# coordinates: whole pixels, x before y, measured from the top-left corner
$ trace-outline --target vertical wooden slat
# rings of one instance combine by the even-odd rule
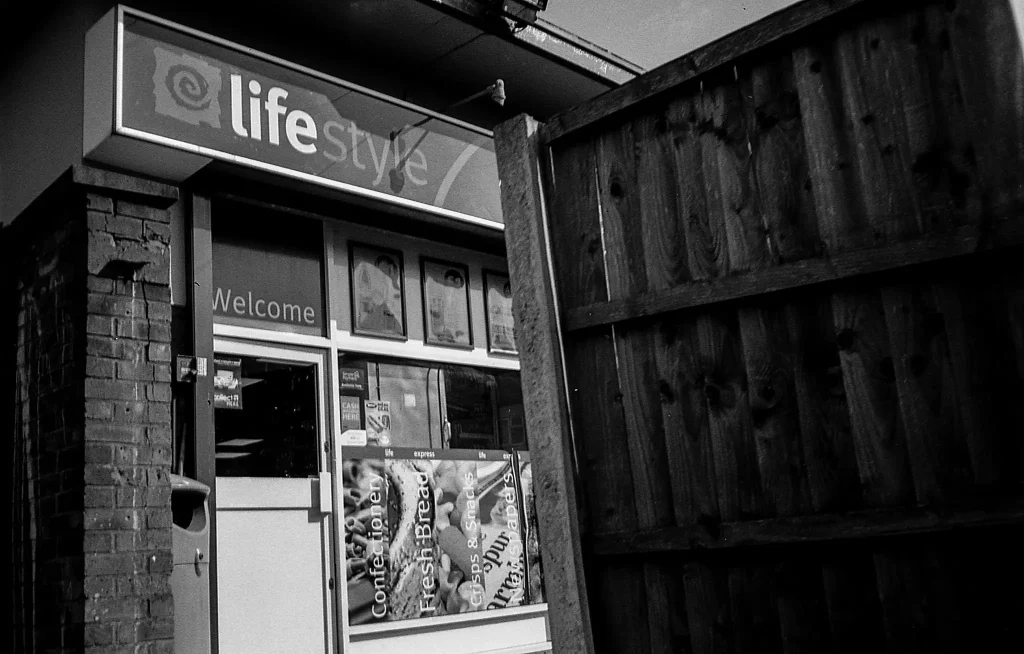
[[[780,565],[776,575],[776,591],[783,650],[788,654],[812,654],[831,650],[831,635],[825,598],[821,564],[817,559],[795,561],[789,560]]]
[[[835,64],[826,44],[810,44],[797,48],[792,52],[795,84],[797,89],[807,151],[809,179],[822,242],[828,253],[868,245],[871,238],[865,215],[856,202],[856,184],[851,165],[851,148],[844,131],[847,118],[843,112]]]
[[[676,523],[681,526],[717,523],[720,519],[714,465],[714,459],[697,329],[694,321],[680,318],[676,320],[667,319],[660,324],[657,341],[658,357],[656,363],[662,402],[662,418],[665,431],[667,462],[673,492],[673,506]]]
[[[631,561],[612,560],[599,563],[600,567],[592,577],[597,581],[592,592],[591,600],[595,608],[595,643],[597,652],[609,654],[645,654],[651,651],[647,604],[644,600],[646,592],[649,588],[645,583],[642,567]]]
[[[738,654],[755,654],[779,652],[783,651],[779,619],[774,591],[777,581],[774,577],[772,567],[755,561],[733,565],[729,571],[728,582],[731,606],[730,610],[734,632],[734,651]]]
[[[713,104],[712,125],[718,164],[718,179],[720,186],[721,212],[729,257],[719,260],[720,273],[736,273],[759,269],[770,264],[775,257],[776,245],[771,241],[772,233],[765,226],[753,167],[751,136],[747,128],[747,116],[738,76],[738,69],[734,66],[735,80],[714,79],[715,86],[703,94]],[[717,219],[716,212],[712,212],[712,219]]]
[[[969,486],[973,479],[964,429],[963,403],[971,401],[959,394],[963,386],[956,383],[946,332],[946,321],[955,318],[952,314],[941,314],[934,291],[944,287],[927,284],[909,284],[883,289],[883,299],[890,336],[901,411],[907,430],[907,438],[917,499],[919,503],[933,503],[948,499]]]
[[[743,172],[736,177],[750,182],[723,188],[725,206],[748,207],[731,218],[750,222],[744,233],[761,235],[759,250],[744,248],[743,253],[763,252],[759,259],[741,259],[735,253],[730,262],[734,269],[757,268],[807,256],[817,241],[817,229],[810,195],[806,190],[806,166],[796,97],[792,90],[791,64],[787,58],[758,66],[753,72],[736,70],[737,81],[731,93],[725,95],[730,105],[730,126],[722,131],[730,138],[741,141],[728,147],[732,170]],[[776,514],[789,515],[805,512],[811,507],[804,469],[794,377],[795,370],[785,313],[781,306],[739,308],[738,315],[743,344],[755,442],[766,498]]]
[[[865,107],[865,94],[856,75],[856,51],[853,34],[839,33],[835,54],[819,49],[802,49],[794,52],[794,63],[811,163],[810,171],[820,230],[830,252],[853,249],[874,240],[877,233],[882,239],[901,232],[902,226],[884,226],[893,209],[907,207],[902,191],[887,183],[875,190],[865,184],[886,171],[874,142],[864,145],[877,151],[868,154],[848,145],[847,125],[860,123],[859,133],[868,138],[866,130],[879,119],[862,120],[873,113]],[[897,504],[908,496],[911,483],[906,462],[906,447],[897,404],[894,369],[884,322],[884,314],[878,294],[870,292],[836,292],[832,296],[835,329],[860,476],[866,501],[874,506]],[[835,171],[845,171],[855,164],[859,167],[854,179]]]
[[[691,635],[686,610],[686,598],[684,572],[683,566],[674,557],[670,560],[665,559],[653,564],[647,564],[649,570],[651,565],[657,566],[657,574],[646,576],[646,584],[653,597],[662,598],[657,602],[648,602],[648,616],[650,632],[650,652],[657,653],[690,654],[694,651],[691,644]]]
[[[905,431],[900,414],[895,384],[895,371],[886,331],[882,303],[876,292],[844,292],[833,294],[833,310],[846,395],[851,417],[851,427],[865,501],[869,506],[891,506],[901,504],[912,496],[913,490],[906,448]]]
[[[584,141],[579,143],[562,144],[550,151],[550,187],[547,197],[550,204],[550,216],[549,225],[552,251],[558,255],[552,263],[554,269],[559,301],[564,309],[608,299],[599,215],[596,176],[596,149],[592,142]]]
[[[591,529],[597,533],[610,533],[637,528],[637,523],[632,476],[618,379],[614,366],[615,353],[610,331],[606,329],[593,332],[565,343],[567,373],[574,424],[584,484],[587,494]]]
[[[550,617],[551,639],[558,651],[586,654],[594,652],[586,582],[582,562],[578,508],[564,373],[562,366],[556,303],[551,284],[539,147],[536,138],[537,123],[523,115],[498,127],[495,137],[502,188],[502,205],[507,220],[506,233],[510,275],[513,286],[513,308],[517,338],[527,345],[520,354],[524,401],[530,408],[525,417],[532,452],[539,530],[542,545],[547,601],[560,609]]]
[[[832,637],[832,651],[838,654],[859,654],[885,651],[885,640],[881,624],[881,610],[876,585],[874,563],[869,553],[840,552],[827,557],[823,565],[823,579]]]
[[[896,107],[904,129],[900,140],[905,142],[924,229],[928,231],[977,222],[981,211],[980,192],[976,163],[969,155],[972,149],[966,125],[963,97],[949,51],[949,34],[945,26],[944,8],[934,3],[907,12],[906,16],[893,19],[892,42],[885,44],[904,65],[895,66],[896,90],[900,91],[901,105]]]
[[[777,263],[797,261],[820,254],[821,248],[818,223],[811,188],[800,107],[791,57],[781,57],[753,67],[743,94],[746,101],[747,122],[760,208],[767,235],[771,242]]]
[[[966,107],[965,113],[973,144],[969,156],[977,159],[983,189],[984,207],[989,219],[1015,216],[1024,204],[1024,62],[1020,43],[1016,33],[1010,3],[1005,0],[989,2],[960,2],[947,3],[948,15],[946,29],[950,48]]]
[[[836,512],[860,508],[862,504],[862,495],[839,352],[836,342],[831,303],[828,299],[809,298],[789,305],[787,309],[787,321],[794,348],[794,385],[799,413],[801,438],[809,490],[815,512]]]
[[[705,98],[685,96],[671,102],[669,114],[675,148],[676,167],[682,173],[677,178],[680,207],[679,211],[684,221],[689,271],[692,279],[699,280],[718,276],[724,268],[720,262],[727,256],[724,220],[712,217],[712,212],[721,213],[718,179],[718,171],[711,115],[705,106]]]
[[[702,654],[719,654],[733,651],[733,638],[734,630],[730,613],[728,580],[724,571],[719,567],[703,563],[688,563],[685,567],[686,609],[691,632],[692,652]]]
[[[1000,359],[989,359],[988,369],[981,372],[989,382],[988,387],[1000,412],[996,424],[1024,425],[1024,272],[1016,260],[1010,259],[1000,263],[995,285],[987,279],[978,279],[989,275],[976,275],[976,294],[987,298],[982,307],[981,324],[991,325],[990,330],[994,344],[993,350]],[[994,447],[1000,458],[1000,481],[1004,488],[1024,483],[1024,440],[1020,436],[1020,430],[1000,428],[996,432]]]
[[[667,105],[637,118],[633,125],[635,142],[636,170],[637,179],[643,181],[644,189],[639,198],[639,228],[635,225],[642,238],[648,289],[653,291],[672,288],[691,279],[686,223],[687,215],[683,210],[678,179],[686,173],[676,168],[675,149],[670,111]]]
[[[666,453],[654,359],[654,344],[646,327],[620,327],[613,329],[615,352],[609,364],[617,368],[625,430],[617,434],[609,433],[608,438],[617,436],[626,440],[631,464],[637,525],[641,530],[670,525],[673,521],[671,488],[667,483]],[[647,282],[643,244],[636,226],[640,218],[640,197],[647,192],[647,183],[641,185],[637,178],[631,125],[626,124],[600,137],[598,148],[598,183],[609,295],[612,300],[646,291]]]
[[[672,492],[666,462],[666,448],[655,365],[654,343],[648,326],[613,328],[615,355],[613,363],[618,371],[625,430],[618,436],[626,440],[632,474],[637,528],[645,530],[671,525],[673,521]],[[648,223],[658,220],[657,216],[642,216],[643,196],[661,193],[648,179],[638,179],[636,163],[636,145],[631,124],[626,123],[602,135],[598,142],[598,183],[609,295],[612,300],[643,293],[648,286],[644,243],[641,230],[636,229],[644,217]],[[671,581],[660,566],[644,563],[642,567],[643,599],[655,615],[634,619],[623,625],[620,639],[634,649],[651,636],[647,626],[660,617],[660,608],[668,602],[668,587]],[[609,597],[605,602],[614,607],[620,605]]]
[[[768,307],[746,307],[739,309],[738,316],[745,359],[752,427],[751,435],[754,440],[766,502],[777,515],[796,515],[809,511],[811,504],[800,437],[800,425],[794,376],[795,365],[785,312],[780,306]]]
[[[914,195],[904,128],[897,112],[899,104],[895,96],[900,92],[892,87],[900,82],[895,70],[906,63],[890,55],[892,36],[884,21],[879,21],[842,32],[836,36],[834,53],[848,135],[854,147],[850,148],[859,197],[871,230],[871,243],[880,244],[906,239],[922,232],[920,212]]]
[[[947,568],[929,545],[876,553],[875,560],[884,622],[890,651],[899,652],[963,652],[965,643],[961,640],[958,612],[955,608],[952,585]]]
[[[976,485],[991,487],[999,481],[1000,439],[998,435],[1002,430],[997,427],[1003,409],[996,406],[996,400],[991,392],[978,392],[991,382],[995,372],[1002,367],[999,362],[1002,358],[996,351],[991,334],[991,326],[983,324],[976,283],[989,284],[991,280],[984,276],[976,281],[969,278],[946,281],[935,286],[936,307],[941,314],[949,346],[948,355],[956,397],[960,412],[973,480]]]
[[[763,516],[766,512],[765,501],[755,448],[753,444],[751,419],[746,389],[746,382],[737,322],[734,315],[719,313],[699,316],[697,320],[698,345],[701,358],[701,372],[712,443],[719,510],[723,521],[752,519]]]

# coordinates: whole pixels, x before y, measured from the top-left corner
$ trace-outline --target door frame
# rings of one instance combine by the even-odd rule
[[[337,402],[331,391],[337,371],[337,361],[331,359],[334,348],[305,346],[279,342],[255,341],[214,335],[213,344],[214,357],[220,355],[257,357],[289,363],[313,364],[316,370],[317,424],[319,435],[318,456],[321,511],[324,522],[321,531],[321,568],[328,576],[323,586],[324,592],[325,640],[329,652],[344,652],[339,638],[338,618],[340,607],[338,587],[339,555],[337,533],[342,523],[336,519],[338,508],[335,481],[337,477],[337,442],[335,433]],[[323,510],[323,503],[328,503],[328,510]],[[213,363],[211,358],[211,376]]]

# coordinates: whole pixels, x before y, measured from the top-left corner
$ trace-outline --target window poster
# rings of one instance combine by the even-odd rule
[[[367,443],[372,445],[387,446],[391,445],[392,428],[391,411],[391,401],[374,401],[368,400],[364,402],[365,416],[365,427]]]
[[[490,351],[495,352],[515,354],[517,350],[515,341],[512,308],[512,295],[509,276],[489,271],[484,271],[486,312],[487,322],[488,347]]]
[[[415,450],[410,448],[352,447],[344,449],[343,472],[347,585],[350,625],[434,617],[520,606],[529,603],[519,467],[514,455],[503,451],[459,450]]]
[[[472,349],[469,306],[470,301],[468,268],[462,265],[424,258],[422,262],[422,275],[425,329],[425,341],[429,344]]]
[[[402,253],[397,251],[352,243],[350,247],[350,279],[352,303],[353,334],[405,340],[407,335],[404,308],[404,266]]]
[[[524,531],[524,545],[525,549],[529,604],[537,604],[545,602],[544,595],[543,577],[538,530],[538,521],[534,490],[532,465],[529,452],[516,452],[520,483],[520,497],[522,505],[522,519]]]
[[[214,394],[214,407],[218,408],[239,410],[243,409],[242,400],[242,390],[241,359],[233,359],[215,358],[214,363],[214,374],[213,378]]]

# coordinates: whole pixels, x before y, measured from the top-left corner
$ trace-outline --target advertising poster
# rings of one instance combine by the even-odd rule
[[[473,344],[470,325],[469,302],[469,278],[468,269],[463,265],[423,258],[422,269],[425,327],[425,341],[429,344],[472,349]]]
[[[242,386],[241,359],[230,359],[216,358],[214,362],[214,375],[213,379],[214,391],[214,408],[239,410],[243,409],[242,402]]]
[[[514,323],[512,311],[512,295],[509,276],[484,270],[488,344],[489,351],[513,354],[517,352],[514,334]]]
[[[388,494],[387,486],[388,482],[382,450],[370,448],[350,448],[357,453],[343,462],[343,502],[345,526],[345,557],[350,624],[364,624],[388,619],[390,580],[390,529],[387,500]]]
[[[418,450],[403,448],[347,447],[343,473],[350,624],[397,621],[519,606],[527,603],[526,562],[517,467],[511,454],[500,451],[458,450]]]
[[[389,446],[391,442],[391,401],[372,401],[368,400],[364,402],[365,414],[365,427],[368,445]]]
[[[353,319],[353,333],[371,336],[404,340],[406,336],[406,329],[404,309],[404,273],[402,253],[398,251],[351,243],[350,248],[351,269],[350,273]]]

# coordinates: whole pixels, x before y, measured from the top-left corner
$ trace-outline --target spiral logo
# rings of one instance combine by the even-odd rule
[[[153,79],[156,112],[196,126],[204,123],[220,129],[220,107],[218,98],[222,83],[220,69],[188,53],[177,54],[156,46],[154,50],[156,64]]]

